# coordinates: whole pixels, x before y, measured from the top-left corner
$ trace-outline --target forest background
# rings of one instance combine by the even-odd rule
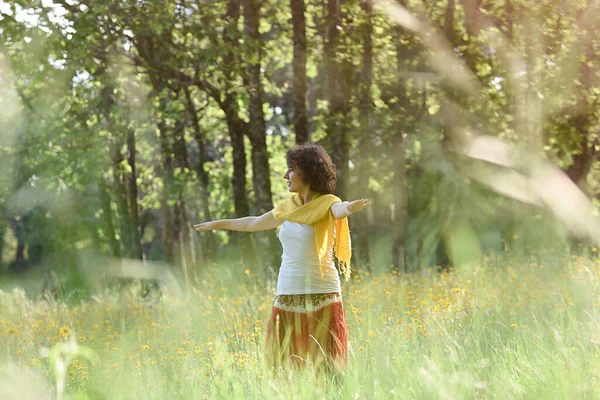
[[[336,194],[343,199],[370,198],[374,204],[368,211],[351,217],[354,271],[412,271],[428,266],[460,265],[492,252],[507,251],[537,255],[570,253],[572,226],[592,223],[589,213],[566,218],[563,212],[584,213],[599,194],[599,45],[598,6],[594,1],[462,0],[375,2],[356,0],[195,0],[125,1],[27,0],[0,2],[0,272],[7,278],[26,272],[44,276],[42,288],[81,283],[91,275],[109,271],[110,259],[146,260],[156,278],[164,267],[192,282],[217,263],[236,262],[267,279],[277,272],[281,251],[274,232],[237,234],[223,231],[197,234],[191,226],[201,221],[263,214],[288,195],[284,180],[286,150],[298,143],[318,142],[328,150],[339,170]],[[541,162],[563,171],[547,181],[534,171]],[[556,189],[546,197],[539,188],[540,181]],[[581,234],[594,244],[596,229]],[[149,273],[139,269],[124,275],[146,277]]]

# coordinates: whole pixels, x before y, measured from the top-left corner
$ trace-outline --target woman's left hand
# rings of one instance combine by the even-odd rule
[[[361,211],[365,208],[372,204],[370,200],[366,199],[360,199],[350,202],[348,205],[348,211],[352,214]]]

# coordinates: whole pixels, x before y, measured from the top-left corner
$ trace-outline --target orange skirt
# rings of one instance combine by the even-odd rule
[[[307,360],[311,360],[317,368],[321,365],[339,370],[345,368],[348,350],[348,335],[347,326],[340,292],[319,294],[283,295],[276,296],[269,323],[267,327],[266,344],[266,353],[268,361],[276,367],[288,362],[295,366],[301,367],[305,365]]]

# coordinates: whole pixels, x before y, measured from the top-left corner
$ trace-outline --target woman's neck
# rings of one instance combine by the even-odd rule
[[[315,192],[314,192],[309,188],[304,191],[300,193],[299,192],[301,199],[302,197],[303,204],[305,204],[310,201],[311,201],[314,196]]]

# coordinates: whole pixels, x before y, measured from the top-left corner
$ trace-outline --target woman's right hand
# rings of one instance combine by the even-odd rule
[[[194,229],[197,231],[209,231],[221,229],[218,226],[218,221],[208,221],[206,222],[205,222],[193,225]]]
[[[370,200],[366,199],[358,199],[360,200],[356,200],[349,203],[348,206],[349,215],[361,211],[372,204]]]

